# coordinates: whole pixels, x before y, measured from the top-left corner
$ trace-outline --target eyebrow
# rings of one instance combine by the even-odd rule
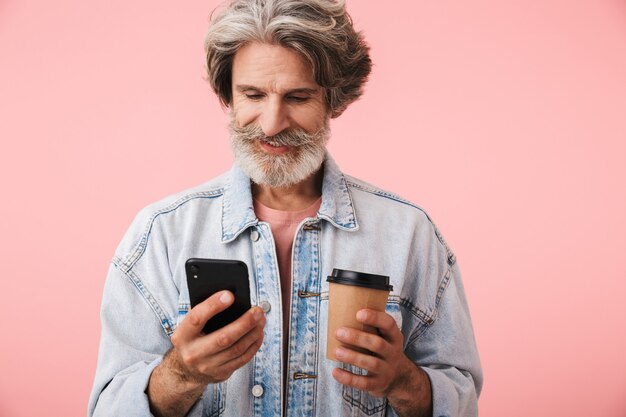
[[[318,93],[319,89],[306,88],[297,88],[288,90],[285,94],[292,94],[297,93],[303,94],[301,93],[312,95]],[[256,91],[263,92],[263,89],[261,88],[250,85],[237,85],[235,89],[239,92],[242,92],[250,90],[254,90]]]

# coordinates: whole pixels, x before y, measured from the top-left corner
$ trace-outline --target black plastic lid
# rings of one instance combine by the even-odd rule
[[[392,285],[389,285],[389,277],[387,276],[371,274],[347,270],[337,269],[333,269],[332,275],[327,277],[327,282],[330,282],[339,284],[356,286],[381,290],[392,291],[393,289]]]

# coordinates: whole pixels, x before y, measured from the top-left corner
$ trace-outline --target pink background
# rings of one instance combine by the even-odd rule
[[[332,153],[345,171],[394,191],[424,206],[444,233],[461,263],[486,379],[480,403],[481,416],[626,416],[626,269],[623,258],[626,247],[626,3],[618,0],[557,0],[393,1],[387,2],[351,0],[348,8],[371,44],[375,67],[365,96],[333,124]],[[108,263],[123,232],[140,207],[173,192],[198,184],[230,167],[231,159],[225,128],[227,119],[203,79],[202,40],[210,13],[217,1],[156,2],[152,1],[0,0],[0,175],[2,199],[0,206],[0,313],[3,334],[0,346],[0,416],[84,416],[96,362],[99,333],[99,304]]]

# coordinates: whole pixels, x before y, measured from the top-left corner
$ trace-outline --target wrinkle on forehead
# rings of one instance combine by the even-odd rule
[[[236,53],[233,63],[233,81],[235,85],[245,85],[252,86],[267,92],[280,94],[297,89],[319,90],[320,86],[314,81],[312,70],[303,58],[295,52],[281,46],[259,43],[252,43],[244,46]]]

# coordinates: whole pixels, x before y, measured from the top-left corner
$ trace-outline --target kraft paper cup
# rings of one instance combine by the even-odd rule
[[[336,339],[335,332],[338,328],[343,327],[353,328],[371,333],[376,333],[376,329],[370,326],[366,326],[356,320],[356,313],[360,310],[366,308],[378,311],[385,311],[388,295],[393,288],[389,283],[389,277],[385,276],[338,269],[334,269],[331,276],[327,278],[329,285],[329,300],[327,346],[327,359],[338,361],[335,355],[336,348],[341,346],[364,353],[370,353],[369,351],[341,343]]]

